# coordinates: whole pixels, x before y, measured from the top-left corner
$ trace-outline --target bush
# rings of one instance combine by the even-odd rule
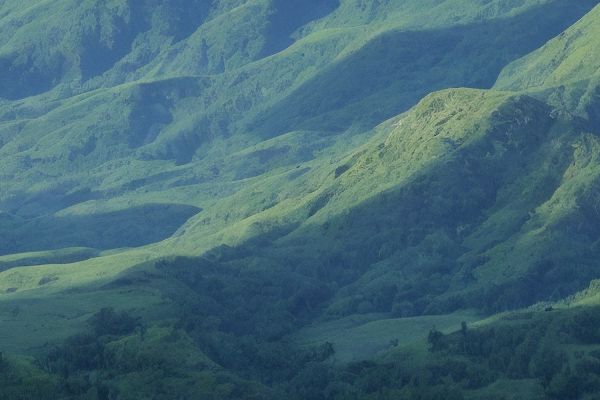
[[[112,308],[103,308],[97,313],[93,315],[89,322],[93,329],[96,336],[114,335],[117,336],[124,335],[133,332],[136,327],[140,325],[138,319],[123,311],[117,312]]]

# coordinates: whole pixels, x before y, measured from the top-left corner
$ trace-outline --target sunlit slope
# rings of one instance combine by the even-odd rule
[[[490,289],[490,301],[483,303],[498,308],[519,306],[553,294],[559,296],[585,284],[596,269],[595,258],[582,256],[593,249],[596,216],[591,203],[597,175],[594,159],[598,140],[552,119],[550,107],[532,98],[477,94],[470,98],[450,92],[426,99],[413,114],[405,118],[387,140],[352,164],[314,204],[322,209],[303,225],[317,238],[315,245],[326,243],[322,248],[334,249],[335,259],[357,268],[373,265],[353,287],[353,295],[338,306],[354,313],[362,303],[367,308],[391,307],[393,303],[388,300],[378,307],[377,295],[393,282],[404,289],[395,294],[397,299],[422,298],[416,308],[430,312],[441,312],[458,307],[469,306]],[[462,287],[475,288],[478,281],[483,283],[482,292],[472,297],[450,296],[439,304],[431,299],[438,294],[457,291]],[[523,279],[531,273],[539,290],[529,291],[521,286],[513,293],[505,291],[501,296],[493,289],[497,285],[530,285]],[[565,233],[569,225],[581,235],[575,238]],[[580,266],[576,273],[570,272],[574,262]],[[422,285],[409,283],[417,276]],[[366,298],[355,293],[371,293]]]
[[[170,282],[153,277],[151,261],[165,255],[176,254],[198,255],[216,246],[215,256],[223,252],[235,264],[258,263],[262,258],[275,271],[300,268],[298,272],[307,279],[320,270],[329,268],[324,263],[334,259],[344,245],[355,246],[351,235],[368,235],[369,231],[358,225],[345,231],[339,229],[339,211],[343,208],[353,213],[386,190],[402,185],[408,185],[414,175],[425,174],[429,168],[452,159],[471,143],[475,143],[487,133],[486,128],[477,129],[491,113],[510,99],[508,95],[468,90],[449,90],[429,97],[407,115],[382,125],[374,135],[385,139],[381,145],[378,140],[336,165],[317,165],[295,178],[290,178],[296,169],[258,180],[246,190],[240,191],[189,222],[173,239],[149,248],[103,256],[86,261],[70,264],[15,268],[0,273],[0,289],[7,304],[34,304],[39,301],[59,306],[73,327],[100,305],[131,304],[159,301],[161,291],[168,290]],[[343,285],[349,284],[373,262],[363,246],[346,255],[357,260],[351,267],[357,269],[348,276],[335,276],[342,264],[337,262],[329,276]],[[3,325],[7,335],[13,329],[30,329],[45,311],[35,308],[13,317],[9,306]],[[60,318],[45,322],[48,331],[60,337],[65,321]],[[23,350],[36,345],[35,335],[20,336],[21,340],[13,348]],[[129,278],[140,268],[149,273],[141,280]],[[263,201],[282,197],[262,212],[259,208]],[[299,251],[289,249],[298,239],[304,243]],[[448,152],[449,139],[457,141],[455,152]],[[397,230],[390,230],[388,240],[399,237]],[[218,249],[221,244],[232,246],[234,250]],[[304,270],[304,266],[314,262],[314,270]],[[364,188],[369,176],[378,178]],[[79,301],[65,302],[65,298],[81,297]],[[401,218],[400,209],[388,218]],[[238,209],[235,204],[247,204],[248,209]],[[533,110],[542,106],[531,99]],[[412,151],[408,148],[417,142],[422,144]],[[471,120],[463,120],[467,114],[473,114]],[[382,213],[386,210],[381,206],[375,213]],[[111,287],[110,281],[123,282]],[[71,319],[80,314],[82,319]],[[282,238],[289,231],[291,236]],[[336,238],[341,233],[346,237]]]
[[[375,35],[363,35],[364,46],[344,50],[344,58],[310,79],[273,107],[260,113],[259,127],[272,134],[291,127],[336,130],[350,126],[357,129],[385,120],[415,104],[415,99],[419,99],[435,90],[460,86],[486,88],[491,87],[499,72],[498,65],[505,66],[515,54],[537,48],[574,22],[581,6],[585,11],[598,2],[570,4],[555,2],[518,7],[498,6],[499,2],[480,6],[453,1],[442,2],[428,10],[424,4],[391,2],[387,4],[405,4],[405,14],[399,11],[390,11],[392,16],[381,24]],[[414,13],[418,15],[412,23],[406,22]],[[448,22],[449,16],[455,16],[456,22]],[[423,26],[412,25],[422,19]],[[455,15],[463,12],[463,16]]]
[[[3,75],[2,96],[8,98],[22,98],[55,88],[60,96],[86,91],[90,87],[109,86],[158,74],[169,75],[220,73],[261,57],[268,43],[266,31],[273,8],[271,2],[257,0],[217,1],[140,1],[118,0],[109,2],[97,1],[80,2],[69,0],[54,2],[29,0],[3,2],[0,24],[4,41],[1,51],[3,63],[11,73]],[[315,4],[302,2],[304,9],[311,9]],[[176,70],[168,65],[180,65]]]
[[[493,310],[523,306],[539,300],[565,296],[585,286],[597,271],[595,237],[597,216],[593,201],[597,188],[597,138],[581,129],[583,124],[555,117],[551,106],[528,96],[469,90],[450,90],[429,96],[410,112],[381,126],[385,139],[371,143],[362,150],[329,169],[322,184],[313,183],[320,170],[306,174],[294,182],[306,182],[312,193],[308,196],[290,197],[259,214],[246,218],[214,235],[211,223],[216,215],[209,212],[193,219],[173,241],[190,250],[202,238],[220,240],[231,246],[238,246],[254,236],[265,246],[274,246],[267,253],[335,281],[342,285],[360,277],[348,292],[340,291],[340,301],[332,305],[332,312],[345,314],[357,312],[390,311],[396,302],[419,298],[411,312],[443,312],[458,308],[484,304]],[[245,202],[242,192],[223,204],[224,208]],[[383,300],[377,297],[391,287],[395,287]],[[536,290],[527,289],[534,281]],[[482,296],[490,301],[479,302]]]
[[[503,70],[495,86],[500,89],[517,90],[527,90],[556,107],[556,114],[581,116],[587,120],[587,129],[597,133],[600,125],[600,115],[598,111],[600,102],[600,61],[597,55],[600,49],[597,38],[600,33],[598,27],[598,21],[600,17],[600,7],[597,7],[570,28],[531,54],[512,63]]]
[[[472,305],[469,296],[455,303],[443,301],[445,293],[453,293],[469,283],[469,289],[475,287],[480,270],[485,290],[494,279],[500,283],[517,279],[536,265],[539,255],[522,261],[508,276],[503,276],[505,270],[492,267],[506,257],[490,258],[485,265],[472,265],[471,259],[498,252],[506,243],[533,238],[532,251],[541,252],[561,237],[533,235],[541,222],[551,226],[567,218],[583,218],[567,206],[564,213],[553,212],[561,191],[586,183],[591,172],[583,167],[570,167],[571,174],[564,177],[569,164],[579,152],[573,152],[573,143],[594,143],[592,138],[581,137],[551,118],[549,107],[530,97],[464,89],[445,91],[429,96],[410,112],[381,126],[376,140],[354,155],[336,165],[318,167],[291,181],[288,173],[273,177],[273,181],[258,181],[263,192],[241,191],[190,221],[175,238],[149,249],[103,257],[78,264],[9,270],[3,273],[2,287],[14,296],[24,289],[35,289],[47,273],[57,278],[43,285],[44,292],[107,280],[146,259],[179,252],[193,256],[221,244],[250,248],[249,257],[267,257],[277,264],[289,261],[298,266],[313,264],[306,274],[323,273],[341,285],[354,285],[354,295],[348,296],[342,291],[330,311],[344,315],[356,312],[389,312],[395,303],[417,291],[419,300],[412,312],[420,313]],[[264,210],[228,214],[235,204],[259,204],[275,195],[276,187],[280,196],[289,196]],[[394,295],[380,304],[372,296],[393,283],[397,286]],[[554,289],[570,290],[560,285],[578,285],[578,281],[552,282]],[[555,157],[554,169],[539,169]],[[508,299],[516,306],[531,299]],[[493,279],[482,273],[489,268],[495,274]],[[298,193],[298,184],[312,194]],[[510,196],[516,192],[521,193],[517,201]],[[526,225],[536,211],[541,214]]]
[[[103,21],[101,38],[127,28],[127,12],[149,13],[128,54],[98,75],[85,77],[75,56],[61,73],[83,85],[68,92],[61,74],[39,95],[0,103],[0,321],[1,364],[0,387],[43,396],[78,391],[86,398],[101,392],[135,398],[165,391],[174,396],[218,395],[224,398],[276,398],[339,393],[339,397],[442,398],[591,398],[598,387],[600,240],[600,155],[596,37],[598,8],[574,23],[597,2],[421,0],[371,2],[344,0],[317,3],[267,1],[199,2],[111,2],[57,3],[79,16],[118,15],[114,32]],[[220,41],[211,42],[210,29],[239,37],[238,26],[249,31],[243,52],[214,56],[211,49],[225,48]],[[124,63],[155,40],[161,48],[123,76]],[[128,311],[132,318],[116,313],[98,328],[101,307]],[[50,3],[32,2],[22,15],[31,17]],[[488,89],[506,64],[549,41],[544,47],[504,68],[494,88]],[[26,31],[17,24],[9,24],[16,44]],[[204,4],[201,21],[183,18]],[[35,363],[5,353],[40,356]],[[0,27],[17,16],[0,16]],[[80,24],[67,29],[76,37]],[[19,5],[8,0],[5,11]]]
[[[3,37],[0,58],[10,73],[3,75],[2,96],[8,98],[22,98],[56,88],[61,96],[100,86],[109,86],[146,77],[218,74],[281,51],[297,40],[311,33],[333,29],[376,29],[384,24],[407,28],[424,27],[428,29],[465,23],[472,23],[503,16],[513,16],[554,2],[543,0],[529,0],[516,4],[499,1],[468,0],[381,2],[366,2],[361,5],[354,0],[302,1],[261,0],[207,1],[147,1],[115,0],[110,2],[61,0],[53,2],[34,0],[9,0],[3,3],[0,17],[0,31]],[[583,1],[569,8],[579,8]]]
[[[388,318],[448,313],[461,309],[495,312],[572,295],[598,276],[598,191],[600,142],[589,128],[594,123],[589,114],[566,112],[540,91],[451,89],[430,94],[408,111],[372,128],[375,122],[408,109],[421,95],[402,86],[416,76],[399,74],[394,65],[407,59],[406,71],[432,67],[443,78],[461,58],[459,74],[425,83],[425,90],[490,81],[505,63],[537,47],[532,44],[512,50],[514,43],[543,12],[552,11],[535,38],[541,43],[560,32],[559,20],[575,19],[594,3],[540,2],[536,7],[505,9],[496,2],[481,2],[483,16],[466,13],[451,33],[465,39],[460,46],[442,40],[449,21],[441,16],[435,31],[405,33],[380,11],[369,14],[358,28],[344,12],[344,2],[326,19],[310,24],[290,47],[222,73],[207,76],[165,77],[151,75],[67,97],[53,93],[2,104],[1,191],[3,253],[66,248],[60,252],[16,255],[0,260],[0,296],[2,304],[2,334],[13,351],[30,351],[47,341],[38,334],[44,328],[50,341],[76,333],[94,311],[103,306],[130,308],[150,321],[167,320],[177,306],[165,295],[179,286],[155,271],[155,260],[174,255],[203,256],[220,267],[248,268],[260,277],[276,272],[306,285],[307,307],[299,300],[301,311],[322,319],[378,313]],[[483,55],[499,51],[477,47],[489,42],[486,25],[508,28],[497,38],[505,53],[478,75],[471,75]],[[413,38],[431,38],[443,48],[433,57],[428,47],[414,58],[384,50]],[[422,10],[417,3],[406,3],[392,15]],[[596,27],[587,16],[580,23],[585,32]],[[391,67],[369,75],[378,60]],[[346,94],[354,100],[344,104],[329,100]],[[489,17],[491,22],[474,27],[468,24]],[[50,307],[63,310],[60,315],[48,314]],[[120,247],[149,245],[132,251]],[[293,99],[315,99],[307,105]],[[85,251],[68,249],[85,245]]]
[[[149,249],[112,255],[74,264],[11,269],[1,274],[2,289],[11,303],[38,298],[47,302],[62,301],[60,291],[75,287],[84,288],[83,297],[102,295],[108,304],[124,296],[132,303],[149,294],[134,280],[126,280],[116,289],[109,287],[94,295],[94,288],[114,280],[140,263],[168,254],[199,254],[221,244],[238,248],[226,257],[237,263],[266,262],[274,268],[290,268],[307,277],[319,277],[342,289],[334,293],[327,313],[338,316],[376,312],[395,313],[402,316],[446,312],[462,307],[493,311],[529,305],[535,301],[560,298],[575,292],[596,276],[597,247],[594,240],[598,217],[593,200],[598,177],[597,138],[576,129],[572,122],[554,118],[551,107],[529,96],[462,89],[440,92],[427,97],[411,111],[378,127],[374,140],[339,163],[319,166],[291,179],[294,170],[254,181],[255,186],[237,193],[189,222],[173,239]],[[90,313],[97,304],[81,301],[78,313]],[[249,204],[248,209],[230,213],[235,204]],[[154,295],[160,296],[160,281]]]
[[[551,1],[529,0],[517,5],[507,5],[500,1],[462,0],[365,3],[361,6],[354,1],[282,1],[278,0],[192,1],[144,1],[116,0],[111,2],[62,0],[55,2],[10,0],[3,3],[0,26],[4,40],[0,53],[2,62],[10,73],[3,75],[2,98],[19,99],[56,89],[54,94],[62,97],[88,90],[146,78],[198,75],[213,75],[237,68],[285,49],[296,41],[313,33],[327,34],[331,30],[341,29],[363,33],[384,28],[431,29],[466,23],[475,23],[485,20],[528,12],[540,6],[553,6]],[[584,12],[586,5],[574,7],[573,14]],[[349,44],[354,39],[351,33],[345,40]]]
[[[150,248],[122,253],[74,264],[11,269],[2,273],[1,287],[13,299],[34,297],[66,289],[108,282],[141,262],[170,254],[198,255],[222,244],[235,248],[226,258],[243,263],[263,259],[277,268],[289,268],[307,276],[317,276],[343,289],[336,292],[328,311],[334,315],[376,312],[396,312],[410,315],[451,311],[458,308],[482,308],[481,298],[489,298],[482,311],[519,307],[542,299],[564,297],[585,286],[596,274],[595,226],[598,218],[593,201],[599,172],[597,160],[598,139],[577,129],[577,124],[553,117],[551,107],[531,97],[503,92],[455,89],[429,95],[412,110],[377,127],[372,140],[355,153],[331,165],[307,165],[308,170],[298,175],[298,168],[251,180],[248,186],[194,217],[171,239]],[[535,282],[536,291],[524,289]]]
[[[146,2],[74,3],[65,0],[57,3],[33,2],[27,8],[20,2],[6,2],[0,25],[7,39],[1,52],[7,68],[27,81],[8,76],[0,112],[0,208],[14,219],[26,218],[14,236],[9,229],[2,254],[82,246],[106,249],[146,244],[166,238],[198,209],[209,210],[213,204],[239,190],[254,190],[247,180],[261,176],[275,185],[274,175],[312,161],[311,167],[329,162],[334,155],[351,149],[366,137],[350,136],[368,131],[380,122],[409,108],[428,92],[452,86],[490,86],[504,64],[532,50],[585,13],[595,2],[586,0],[574,6],[565,2],[528,1],[518,6],[506,6],[497,1],[391,2],[361,8],[352,2],[327,3],[249,1],[231,2],[161,2],[155,7]],[[108,224],[129,234],[110,235],[117,243],[101,238]],[[139,236],[134,228],[156,232],[145,240],[129,240]],[[71,238],[73,220],[84,231]],[[23,237],[41,235],[48,239],[25,241]],[[247,213],[259,212],[263,206],[248,208]],[[139,215],[158,216],[143,221]],[[533,36],[528,27],[538,25]],[[93,57],[106,53],[101,62]],[[27,61],[17,57],[27,53]],[[121,222],[114,226],[115,215]]]
[[[600,34],[600,28],[598,24],[600,17],[600,7],[596,7],[571,27],[533,53],[512,63],[504,69],[495,86],[500,89],[521,90],[534,87],[550,87],[569,84],[584,80],[595,78],[600,70],[600,61],[597,55],[600,51],[600,44],[597,39]]]

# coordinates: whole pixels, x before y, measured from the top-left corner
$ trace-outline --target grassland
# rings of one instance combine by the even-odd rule
[[[180,394],[217,393],[214,398],[276,398],[284,393],[299,398],[380,398],[406,396],[417,398],[478,398],[502,398],[513,384],[512,398],[558,398],[576,367],[589,371],[598,342],[579,317],[597,305],[597,289],[590,282],[598,278],[599,192],[597,2],[448,0],[360,2],[207,1],[8,2],[0,6],[0,65],[7,71],[0,84],[0,351],[53,359],[41,367],[19,357],[6,361],[23,383],[26,375],[68,398],[100,399],[120,395],[135,399],[158,392],[168,400],[191,381],[201,382]],[[535,346],[517,362],[507,355],[497,331],[524,347],[533,341],[556,344],[556,352]],[[108,332],[89,329],[106,312],[118,323],[135,320],[135,328]],[[468,350],[457,332],[464,320],[481,348]],[[440,329],[444,354],[426,349],[432,325]],[[191,353],[182,371],[163,348]],[[132,359],[119,358],[114,369],[105,362],[125,348]],[[557,370],[541,371],[537,357],[547,357]],[[529,308],[537,303],[554,305],[556,314]],[[561,340],[556,332],[570,324],[583,330],[570,332]],[[79,360],[72,352],[89,353],[89,360]],[[543,336],[540,326],[554,333]]]

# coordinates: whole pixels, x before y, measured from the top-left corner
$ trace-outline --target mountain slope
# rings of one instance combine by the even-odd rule
[[[597,133],[600,120],[597,110],[599,98],[599,74],[600,66],[596,56],[598,49],[598,44],[595,38],[598,34],[597,21],[600,10],[596,7],[580,21],[538,50],[527,56],[512,63],[504,69],[495,85],[498,89],[507,90],[527,90],[535,92],[557,108],[557,112],[572,114],[583,117],[589,121],[587,129]]]
[[[294,168],[299,164],[318,159],[327,148],[342,153],[367,136],[357,137],[355,133],[368,132],[375,124],[410,107],[426,92],[450,86],[489,86],[504,64],[536,47],[587,11],[594,2],[585,0],[574,7],[564,2],[530,2],[516,7],[499,7],[499,3],[450,1],[435,7],[435,19],[425,12],[429,6],[416,2],[402,4],[393,2],[373,8],[373,15],[350,2],[327,6],[316,14],[310,14],[288,27],[277,21],[289,12],[277,2],[210,3],[198,2],[152,6],[148,3],[116,2],[109,7],[91,2],[75,6],[66,0],[52,13],[46,12],[50,4],[40,3],[19,13],[9,12],[17,4],[7,3],[6,28],[7,48],[22,48],[36,66],[27,70],[53,71],[43,57],[38,59],[34,46],[43,46],[51,58],[70,60],[52,79],[54,90],[18,101],[6,101],[0,108],[4,120],[0,125],[1,184],[0,205],[4,211],[26,219],[41,218],[58,226],[47,244],[22,243],[12,248],[3,245],[3,253],[91,245],[69,239],[70,226],[61,222],[66,217],[100,221],[99,225],[79,224],[92,230],[82,236],[100,237],[105,215],[133,213],[160,203],[172,211],[190,206],[207,210],[214,202],[248,186],[244,179],[270,174],[273,168]],[[230,63],[224,71],[210,71],[189,63],[194,54],[203,53],[194,44],[199,40],[226,52],[229,45],[248,56],[244,59],[233,53],[223,58]],[[108,45],[126,49],[126,56],[111,50],[111,56],[124,57],[93,77],[83,76],[84,50],[95,54]],[[262,50],[274,36],[273,30],[292,30],[290,47],[270,56]],[[120,68],[139,52],[146,54],[127,75]],[[52,43],[48,29],[69,30],[64,42]],[[295,137],[290,146],[285,138],[276,143],[267,139],[286,134]],[[35,236],[35,224],[31,221],[20,231]],[[253,50],[241,51],[236,41],[242,37]],[[76,14],[59,20],[60,9]],[[534,23],[540,26],[533,37],[527,29]],[[165,65],[162,56],[169,58],[179,71]],[[20,23],[39,16],[33,26]],[[10,70],[26,76],[16,64]],[[194,14],[199,18],[187,21],[183,16]],[[238,25],[238,16],[252,26]],[[100,250],[113,247],[99,242]],[[447,13],[449,7],[458,7],[451,15]],[[302,10],[314,9],[303,2]],[[121,234],[123,245],[131,243]],[[169,228],[159,238],[173,232]]]
[[[598,44],[595,38],[598,33],[597,21],[600,9],[596,7],[579,22],[542,47],[531,54],[513,63],[503,70],[498,79],[496,87],[500,89],[524,90],[532,87],[554,86],[571,84],[581,80],[588,80],[593,78],[597,75],[600,68],[597,57],[595,55],[598,51]]]
[[[61,3],[54,8],[104,23],[68,27],[77,56],[81,46],[97,54],[124,39],[123,52],[98,70],[86,69],[85,57],[68,59],[60,71],[32,52],[34,62],[55,77],[26,77],[46,81],[37,92],[19,91],[22,85],[6,86],[0,126],[0,207],[0,252],[0,350],[37,358],[0,357],[0,395],[77,399],[144,398],[193,398],[202,393],[216,398],[387,399],[591,398],[598,390],[597,284],[600,257],[598,196],[600,185],[596,51],[597,1],[393,1],[371,2],[349,0],[320,4],[274,1]],[[44,14],[44,27],[58,24],[44,2],[32,2],[28,9],[8,1],[0,22],[14,46],[45,29],[10,22]],[[157,48],[126,74],[121,68],[153,46]],[[41,43],[61,60],[65,44]],[[27,76],[19,62],[6,56],[17,77]],[[532,53],[511,63],[568,27],[567,31]],[[82,87],[65,89],[72,76]],[[445,88],[464,84],[480,88]]]

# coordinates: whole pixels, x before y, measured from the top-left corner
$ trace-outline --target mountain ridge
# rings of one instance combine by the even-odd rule
[[[38,95],[0,103],[1,205],[0,222],[0,336],[4,351],[36,357],[38,364],[10,355],[0,366],[0,393],[19,393],[31,376],[30,393],[76,399],[143,398],[159,393],[166,399],[208,394],[218,398],[413,398],[417,399],[562,398],[570,391],[586,399],[600,388],[594,374],[600,340],[597,330],[598,190],[600,179],[595,67],[595,36],[598,2],[530,1],[505,3],[498,1],[361,2],[346,0],[268,33],[269,22],[291,11],[268,1],[178,3],[171,10],[165,2],[135,4],[154,18],[142,36],[159,38],[153,62],[141,79],[111,83],[110,70],[88,80],[84,94],[60,84]],[[173,32],[179,13],[209,4],[217,6],[212,26]],[[185,47],[199,45],[201,66],[216,73],[164,77],[169,65],[187,57]],[[209,45],[233,53],[206,62],[209,43],[194,41],[208,28],[235,29]],[[231,13],[247,16],[254,10],[237,39],[249,40],[244,45],[219,43],[238,28]],[[133,3],[117,0],[116,19],[126,15]],[[186,353],[183,367],[161,349]],[[429,17],[426,31],[401,30]]]

